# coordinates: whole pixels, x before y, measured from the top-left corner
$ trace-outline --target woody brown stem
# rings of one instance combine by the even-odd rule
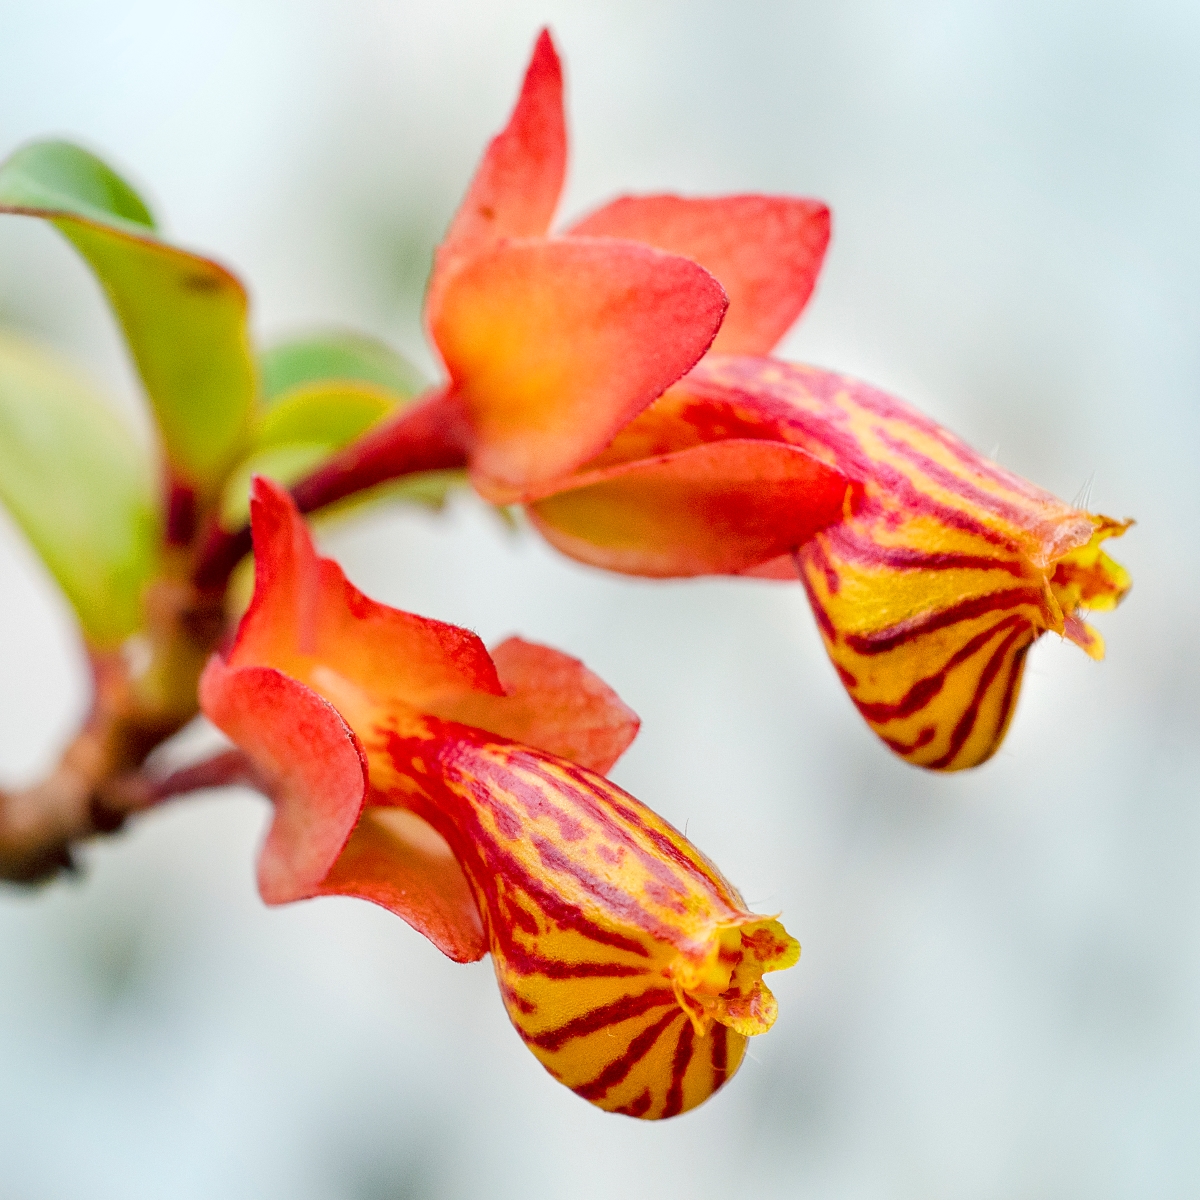
[[[0,794],[0,877],[15,882],[37,882],[71,865],[71,846],[90,837],[120,829],[135,797],[123,794],[117,783],[124,776],[140,768],[149,752],[178,729],[178,722],[145,722],[125,714],[127,688],[121,664],[103,660],[95,662],[96,696],[91,714],[49,775],[31,787]]]
[[[46,778],[29,787],[0,793],[0,879],[21,883],[39,882],[72,865],[72,848],[78,843],[120,828],[128,815],[154,803],[159,798],[138,774],[150,753],[185,725],[197,712],[196,686],[204,661],[221,636],[224,622],[219,606],[166,575],[151,585],[146,597],[147,625],[144,635],[123,650],[89,654],[93,680],[93,702],[88,718]]]

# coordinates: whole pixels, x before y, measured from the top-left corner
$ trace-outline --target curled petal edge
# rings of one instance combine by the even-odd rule
[[[368,807],[368,767],[361,743],[335,708],[310,688],[273,668],[261,666],[232,667],[214,655],[200,680],[200,700],[205,714],[239,745],[255,767],[255,782],[273,801],[275,812],[258,861],[259,892],[266,904],[277,905],[321,895],[346,895],[370,900],[399,916],[456,962],[476,961],[487,950],[480,917],[463,872],[441,835],[414,814],[398,809]]]

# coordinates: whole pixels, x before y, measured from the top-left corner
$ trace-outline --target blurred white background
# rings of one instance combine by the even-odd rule
[[[774,191],[821,196],[835,208],[835,239],[814,302],[782,353],[858,374],[913,401],[1003,463],[1070,500],[1092,479],[1091,507],[1141,522],[1114,551],[1137,581],[1126,607],[1099,622],[1110,647],[1102,666],[1051,637],[1035,648],[1007,746],[982,770],[942,779],[905,767],[872,738],[836,682],[798,587],[731,581],[661,584],[622,580],[572,565],[464,499],[443,517],[391,510],[330,533],[325,543],[365,591],[400,606],[474,627],[490,642],[515,631],[583,656],[644,718],[643,732],[614,777],[678,824],[766,911],[780,909],[805,948],[799,968],[772,978],[782,1015],[726,1092],[697,1112],[657,1127],[599,1113],[548,1079],[508,1026],[487,963],[456,967],[396,919],[359,901],[323,900],[268,912],[255,897],[252,865],[266,806],[244,793],[184,802],[88,853],[84,877],[34,894],[0,891],[0,1200],[396,1200],[407,1198],[1026,1198],[1193,1197],[1200,1194],[1200,634],[1195,620],[1200,277],[1200,8],[1186,3],[1005,0],[753,2],[269,0],[8,4],[0,50],[0,148],[55,133],[99,149],[142,187],[172,235],[235,266],[252,287],[256,331],[267,337],[323,321],[368,328],[420,357],[419,294],[429,256],[487,137],[503,123],[539,24],[551,23],[567,63],[573,149],[568,216],[624,190]],[[0,525],[0,775],[13,784],[44,768],[79,717],[85,685],[69,615],[8,521]],[[0,319],[74,354],[134,414],[138,390],[96,286],[52,231],[8,217],[0,221]]]

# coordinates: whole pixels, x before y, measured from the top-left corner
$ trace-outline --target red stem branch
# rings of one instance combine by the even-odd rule
[[[467,429],[460,403],[447,387],[431,391],[401,412],[340,451],[290,489],[300,511],[309,513],[383,482],[425,471],[462,468],[467,464]],[[249,527],[232,532],[222,529],[214,517],[203,535],[193,571],[194,584],[207,592],[223,588],[232,570],[251,547]]]

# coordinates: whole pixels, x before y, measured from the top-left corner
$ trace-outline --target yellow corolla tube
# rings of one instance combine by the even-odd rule
[[[752,914],[714,865],[667,822],[597,773],[547,753],[461,728],[437,739],[436,764],[418,783],[425,805],[410,793],[408,803],[444,833],[475,890],[507,1013],[526,1044],[555,1078],[598,1107],[650,1119],[673,1116],[696,1106],[719,1089],[741,1064],[747,1037],[770,1029],[777,1007],[761,976],[796,964],[801,948],[774,917]],[[392,744],[398,761],[405,762],[416,743]]]
[[[947,515],[906,511],[878,502],[820,534],[798,551],[797,560],[828,653],[860,713],[891,749],[914,764],[942,771],[975,766],[990,757],[1002,742],[1016,705],[1027,651],[1042,633],[1054,632],[1072,639],[1094,658],[1103,657],[1103,641],[1077,614],[1086,582],[1090,607],[1112,607],[1129,587],[1128,574],[1095,548],[1095,539],[1124,531],[1117,523],[1082,514],[1096,531],[1082,546],[1041,564],[1017,546],[990,539],[985,529],[953,524]]]
[[[1123,534],[1130,524],[1081,511],[990,461],[912,407],[862,382],[824,370],[767,359],[710,355],[624,430],[597,464],[650,462],[658,455],[708,449],[719,486],[722,449],[777,444],[803,451],[840,481],[838,511],[830,512],[831,479],[789,496],[789,503],[812,508],[819,526],[785,553],[754,562],[768,548],[770,538],[742,539],[747,558],[737,573],[803,581],[830,659],[866,722],[892,750],[917,766],[953,771],[982,763],[998,748],[1014,711],[1027,650],[1045,632],[1067,637],[1096,659],[1103,656],[1103,642],[1081,613],[1114,608],[1130,587],[1129,575],[1100,549],[1105,540]],[[536,517],[555,544],[586,561],[612,566],[590,542],[576,511],[542,505]],[[752,512],[769,530],[780,528],[779,505],[765,502]],[[606,498],[593,486],[588,503],[598,507]]]

